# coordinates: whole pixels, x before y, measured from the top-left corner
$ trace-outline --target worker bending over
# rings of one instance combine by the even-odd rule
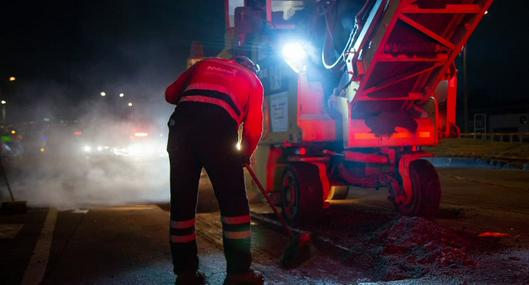
[[[177,106],[168,123],[169,129],[168,150],[170,161],[171,210],[170,233],[171,248],[175,274],[177,274],[176,284],[205,284],[204,275],[198,271],[198,261],[195,228],[195,214],[199,181],[202,167],[206,170],[211,181],[220,208],[223,231],[224,252],[227,263],[227,274],[224,284],[264,284],[263,275],[250,268],[252,260],[250,249],[251,239],[249,207],[244,182],[242,165],[247,164],[259,141],[262,133],[262,114],[263,86],[257,75],[259,67],[245,56],[236,56],[231,59],[209,58],[195,64],[179,76],[177,80],[167,88],[165,95],[168,102]],[[243,123],[243,132],[240,152],[236,147],[238,139],[238,128]]]

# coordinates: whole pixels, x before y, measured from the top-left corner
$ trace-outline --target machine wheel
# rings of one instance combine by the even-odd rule
[[[322,187],[318,170],[316,166],[310,164],[296,163],[288,166],[283,175],[282,181],[281,198],[281,205],[283,214],[287,221],[292,224],[302,224],[312,222],[319,218],[323,208],[323,200]]]
[[[411,200],[406,196],[406,192],[403,188],[402,182],[398,183],[398,189],[392,189],[394,197],[392,199],[396,207],[401,214],[409,216],[419,216],[429,218],[433,217],[438,213],[441,196],[441,188],[439,178],[435,169],[430,162],[421,159],[410,162],[409,173],[412,187],[411,191],[412,195]],[[404,197],[399,197],[399,195],[404,195]]]
[[[329,197],[329,199],[334,200],[343,200],[347,198],[348,192],[349,187],[344,185],[339,185],[341,186],[332,186],[331,189],[331,193]]]

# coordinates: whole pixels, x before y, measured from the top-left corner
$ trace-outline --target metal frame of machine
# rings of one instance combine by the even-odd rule
[[[435,216],[439,206],[441,193],[439,179],[433,166],[423,158],[430,156],[422,147],[436,145],[439,139],[459,133],[455,121],[457,85],[455,60],[493,1],[490,0],[367,0],[356,16],[355,26],[341,55],[342,67],[333,69],[340,79],[329,94],[322,76],[314,76],[308,66],[296,66],[295,62],[282,62],[275,51],[281,49],[278,45],[287,39],[299,37],[295,14],[308,6],[318,10],[318,5],[333,5],[338,1],[226,0],[226,51],[235,48],[243,48],[263,67],[262,81],[265,86],[265,131],[253,162],[256,170],[290,222],[312,221],[319,217],[328,200],[345,198],[349,186],[389,189],[389,198],[403,215]],[[322,39],[332,38],[332,33],[327,29]],[[294,52],[294,56],[300,58],[302,54]]]

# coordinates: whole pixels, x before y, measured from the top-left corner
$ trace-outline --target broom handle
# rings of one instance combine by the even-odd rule
[[[271,209],[272,209],[274,213],[280,222],[282,226],[287,232],[287,234],[291,237],[293,237],[293,233],[292,231],[286,222],[283,216],[279,213],[277,209],[273,204],[269,197],[260,181],[257,177],[252,167],[248,164],[245,165],[245,166],[254,181],[257,185],[262,195],[263,195]]]

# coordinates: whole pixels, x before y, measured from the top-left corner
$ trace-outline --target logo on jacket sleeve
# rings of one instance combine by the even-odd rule
[[[207,66],[207,71],[211,71],[224,73],[232,76],[236,76],[237,74],[237,70],[232,69],[228,69],[216,66]]]

